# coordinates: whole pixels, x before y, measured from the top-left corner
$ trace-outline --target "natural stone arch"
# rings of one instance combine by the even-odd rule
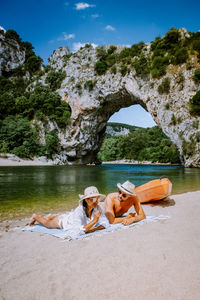
[[[66,70],[66,76],[61,87],[58,91],[64,101],[70,105],[72,111],[71,120],[71,124],[66,128],[65,132],[59,132],[59,136],[61,143],[61,149],[62,159],[57,163],[86,163],[95,160],[100,147],[107,122],[111,115],[120,109],[135,104],[139,104],[150,113],[156,123],[177,147],[181,158],[185,166],[200,166],[200,157],[199,153],[200,143],[197,133],[200,135],[200,118],[195,117],[190,115],[189,108],[189,99],[197,92],[197,87],[192,79],[193,71],[187,69],[185,65],[168,67],[167,74],[162,78],[158,79],[154,79],[149,75],[143,78],[137,75],[133,69],[123,77],[119,72],[113,74],[109,71],[105,74],[101,76],[95,75],[94,66],[97,60],[96,50],[91,47],[82,49],[69,59],[67,63],[62,61],[63,48],[54,52],[53,57],[53,61],[50,57],[50,66],[58,70]],[[159,94],[158,87],[167,76],[170,80],[170,90],[168,94]],[[181,71],[185,78],[185,86],[181,89],[177,82],[177,76]],[[91,90],[87,84],[88,80],[93,84]],[[172,122],[174,117],[177,122]],[[193,122],[197,122],[195,127]]]
[[[167,65],[166,74],[161,78],[154,79],[150,73],[146,72],[142,78],[140,73],[136,73],[134,64],[129,68],[126,69],[127,73],[122,75],[120,71],[122,61],[116,61],[117,67],[114,73],[109,69],[105,74],[100,76],[95,73],[95,65],[99,58],[96,50],[91,45],[87,45],[76,53],[72,54],[67,47],[61,47],[55,51],[53,53],[49,60],[49,65],[42,73],[40,77],[34,75],[33,81],[28,87],[28,91],[34,91],[34,85],[39,84],[46,85],[46,79],[48,71],[52,68],[56,71],[66,71],[66,77],[63,81],[61,86],[57,91],[60,95],[63,101],[67,102],[72,109],[71,121],[64,130],[59,128],[56,121],[50,121],[47,117],[45,121],[39,120],[32,120],[33,123],[38,122],[41,146],[45,144],[45,132],[57,129],[61,148],[56,150],[60,153],[53,156],[55,163],[61,164],[80,163],[85,163],[94,160],[102,141],[102,137],[106,127],[107,121],[112,114],[122,108],[135,104],[139,104],[149,112],[157,124],[177,147],[181,157],[185,166],[191,166],[200,167],[200,118],[191,115],[189,111],[189,101],[199,90],[199,84],[194,82],[193,77],[195,68],[200,68],[200,64],[197,55],[194,51],[190,51],[188,65],[185,63],[177,65]],[[14,40],[11,45],[4,42],[5,37],[0,33],[2,42],[0,45],[3,55],[0,65],[0,74],[4,71],[8,72],[19,66],[23,65],[25,58],[25,52],[21,50],[20,45]],[[146,58],[152,57],[151,44],[142,45],[142,52],[137,54],[132,63],[141,55]],[[162,80],[167,78],[170,80],[170,91],[165,91],[159,94],[158,88],[161,84]],[[180,41],[185,38],[189,38],[190,36],[186,29],[180,29]],[[125,47],[117,46],[114,51],[118,54]],[[179,75],[183,75],[184,80],[184,84],[179,85],[180,81]],[[105,46],[104,51],[114,47]],[[26,79],[32,75],[27,72]]]
[[[71,138],[71,142],[67,143],[69,145],[65,148],[69,150],[67,153],[69,162],[78,163],[87,163],[92,161],[96,161],[96,157],[102,143],[108,120],[114,113],[118,111],[122,108],[126,108],[135,104],[139,104],[148,111],[144,102],[139,99],[131,94],[124,88],[123,88],[115,93],[109,94],[105,98],[101,97],[99,99],[99,104],[96,108],[91,110],[87,107],[82,108],[80,114],[77,113],[77,107],[81,107],[80,102],[78,106],[79,99],[72,101],[75,108],[71,105],[73,120],[70,127],[71,133],[67,136]],[[76,148],[76,152],[72,150]],[[74,139],[75,145],[72,141]],[[75,109],[76,113],[74,114]]]

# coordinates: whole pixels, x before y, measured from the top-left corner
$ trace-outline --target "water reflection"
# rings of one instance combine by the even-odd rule
[[[173,184],[173,194],[185,192],[200,189],[200,169],[187,169],[180,166],[122,165],[102,165],[100,166],[52,166],[0,167],[0,217],[3,219],[14,217],[23,217],[29,215],[34,211],[40,213],[44,213],[68,210],[76,206],[78,202],[78,194],[83,193],[85,187],[92,185],[97,186],[101,193],[109,193],[117,190],[116,184],[119,182],[122,183],[127,180],[131,181],[137,186],[153,179],[165,176],[169,178]]]

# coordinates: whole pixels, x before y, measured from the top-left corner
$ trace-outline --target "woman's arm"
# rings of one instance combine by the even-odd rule
[[[96,211],[94,214],[94,216],[93,220],[91,220],[88,224],[84,225],[85,233],[95,232],[93,231],[104,229],[104,227],[105,226],[99,225],[95,227],[93,226],[98,222],[99,218],[99,215],[100,217],[101,213],[100,211]]]

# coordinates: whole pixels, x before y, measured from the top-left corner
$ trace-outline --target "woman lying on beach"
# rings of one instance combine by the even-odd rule
[[[109,222],[102,210],[98,204],[98,202],[104,199],[106,195],[99,194],[98,190],[95,186],[91,186],[86,188],[83,195],[79,195],[80,198],[79,205],[76,209],[68,213],[54,216],[44,217],[33,214],[31,219],[29,223],[30,226],[33,226],[36,221],[44,226],[48,228],[55,229],[59,229],[68,230],[75,234],[89,233],[94,231],[103,229],[109,226]]]

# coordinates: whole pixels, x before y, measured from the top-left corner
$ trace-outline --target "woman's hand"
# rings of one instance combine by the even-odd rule
[[[105,228],[101,225],[100,225],[96,227],[93,226],[98,222],[98,221],[101,214],[101,212],[97,210],[97,211],[94,212],[94,216],[93,218],[88,224],[84,225],[85,231],[85,233],[89,233],[95,231],[95,230],[99,230]]]

